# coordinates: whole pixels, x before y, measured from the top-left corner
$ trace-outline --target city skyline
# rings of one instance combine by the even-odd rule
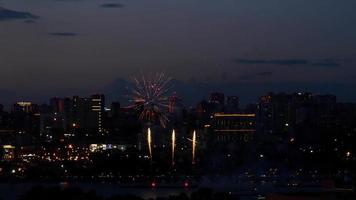
[[[151,0],[0,0],[0,200],[61,200],[65,199],[104,200],[304,200],[356,200],[356,191],[356,0]]]
[[[289,91],[302,90],[321,93],[334,93],[345,101],[355,101],[356,96],[352,91],[356,84],[355,80],[356,30],[353,25],[356,18],[353,8],[356,3],[352,1],[339,2],[333,1],[286,1],[276,0],[265,2],[224,0],[217,3],[210,1],[164,1],[160,0],[153,2],[140,1],[46,0],[35,1],[13,0],[2,0],[0,4],[0,20],[2,43],[0,49],[0,65],[2,76],[0,83],[0,93],[6,102],[18,98],[24,99],[53,96],[58,93],[63,95],[95,93],[113,85],[138,71],[164,71],[179,81],[199,89],[206,83],[211,90],[230,87],[238,92],[244,89],[243,95],[250,99],[263,91]]]
[[[238,102],[238,105],[244,107],[249,106],[252,104],[257,104],[261,97],[266,95],[275,94],[287,94],[285,95],[294,94],[309,94],[313,96],[324,95],[335,96],[340,103],[356,103],[352,101],[344,101],[334,94],[330,93],[315,93],[308,91],[303,91],[279,92],[268,91],[260,94],[251,99],[232,93],[227,94],[222,91],[214,90],[210,90],[210,92],[204,93],[200,91],[202,94],[201,98],[190,98],[188,103],[182,96],[178,96],[176,91],[171,92],[166,98],[178,98],[183,107],[188,108],[194,108],[198,104],[203,101],[207,101],[211,98],[211,94],[217,93],[218,94],[223,94],[225,99],[225,103],[228,103],[229,98],[237,98]],[[119,95],[119,97],[114,95],[106,95],[108,94],[97,92],[99,93],[75,94],[63,96],[57,95],[44,97],[41,101],[37,101],[34,99],[23,99],[19,98],[5,103],[0,101],[0,103],[6,111],[11,111],[12,107],[18,103],[29,103],[37,105],[45,105],[50,103],[52,99],[64,99],[85,98],[90,99],[90,97],[99,95],[104,97],[106,100],[104,104],[105,108],[110,108],[112,103],[118,103],[127,108],[133,108],[131,100],[132,97],[129,97],[127,93]]]
[[[177,95],[183,102],[186,107],[195,106],[196,103],[202,100],[207,99],[210,93],[215,92],[222,92],[229,96],[239,96],[241,105],[246,105],[257,102],[260,96],[269,93],[306,93],[335,95],[340,102],[351,103],[356,102],[356,98],[350,98],[353,94],[351,93],[353,88],[346,88],[342,85],[330,86],[332,85],[324,85],[327,89],[319,89],[315,86],[299,85],[295,83],[286,84],[278,83],[268,85],[264,84],[254,84],[253,87],[256,90],[251,90],[251,86],[243,84],[221,84],[197,82],[198,81],[188,82],[184,82],[173,79],[171,85],[171,95]],[[85,91],[77,90],[59,90],[57,91],[53,90],[48,94],[26,93],[19,94],[13,93],[13,95],[8,93],[2,94],[2,100],[0,103],[4,105],[7,109],[15,102],[22,101],[30,101],[38,104],[47,103],[50,98],[57,97],[89,96],[95,94],[104,94],[107,98],[109,102],[119,101],[123,105],[127,106],[130,105],[130,94],[133,92],[129,90],[134,86],[132,82],[128,80],[120,79],[105,88],[102,88],[98,90],[89,90]],[[332,92],[328,87],[338,91],[339,92]],[[270,88],[279,88],[277,87],[283,88],[274,90]]]

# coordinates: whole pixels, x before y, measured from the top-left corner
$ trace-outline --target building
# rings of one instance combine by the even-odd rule
[[[105,96],[100,94],[96,94],[91,96],[91,106],[90,104],[91,110],[91,117],[92,127],[93,127],[98,130],[99,134],[103,132],[103,121],[105,110]]]
[[[211,125],[210,125],[219,142],[223,142],[244,141],[246,142],[251,141],[256,131],[256,114],[234,113],[229,114],[223,113],[215,113],[213,116]]]
[[[71,121],[72,127],[74,127],[77,129],[85,129],[89,127],[89,116],[88,118],[90,111],[90,100],[87,98],[82,98],[78,96],[74,96],[72,99],[72,106]]]
[[[17,103],[13,105],[13,112],[18,112],[29,113],[33,113],[38,112],[38,107],[37,105],[32,103],[33,102],[22,101],[21,102],[17,102]]]
[[[68,115],[71,110],[72,102],[73,101],[69,98],[59,98],[55,97],[55,98],[50,99],[50,107],[52,112],[55,113],[59,113]]]
[[[311,102],[313,97],[310,93],[297,93],[291,94],[281,93],[277,94],[273,93],[268,94],[260,97],[258,108],[257,110],[259,127],[263,133],[271,135],[286,135],[287,131],[292,128],[295,127],[297,114],[296,114],[298,109],[303,107],[307,107]]]
[[[216,92],[214,92],[210,94],[210,96],[209,103],[221,105],[224,105],[225,103],[225,97],[224,93]]]
[[[237,113],[239,110],[239,97],[235,96],[229,96],[227,97],[226,112],[231,113]]]
[[[17,102],[17,103],[13,105],[12,109],[11,118],[11,123],[14,128],[15,129],[20,132],[24,133],[28,133],[35,134],[39,133],[40,127],[40,116],[39,109],[38,105],[34,104],[31,102],[27,102],[21,101],[23,102]]]
[[[120,102],[112,102],[111,107],[111,117],[119,117],[121,112],[121,106]]]
[[[261,97],[258,106],[257,112],[259,139],[271,144],[274,142],[277,143],[287,143],[292,140],[292,141],[297,140],[306,144],[318,143],[323,138],[330,137],[339,131],[335,129],[336,125],[335,126],[336,97],[332,95],[314,95],[310,93],[304,93],[300,92],[291,94],[281,93],[270,93]]]
[[[169,102],[168,107],[168,112],[171,113],[177,113],[177,112],[182,110],[183,104],[182,106],[182,101],[179,97],[174,94],[175,95],[170,96],[169,99],[168,104]]]
[[[1,152],[1,157],[2,155],[1,160],[4,161],[13,161],[15,158],[15,146],[9,145],[2,145]]]

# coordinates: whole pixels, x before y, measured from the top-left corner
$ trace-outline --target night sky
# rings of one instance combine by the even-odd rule
[[[16,100],[29,100],[42,101],[49,97],[58,95],[89,94],[94,92],[117,93],[121,92],[127,78],[140,72],[163,71],[176,80],[177,89],[187,101],[193,101],[192,95],[198,99],[214,90],[221,90],[229,94],[239,95],[246,101],[255,100],[257,96],[269,91],[296,91],[305,90],[317,93],[334,93],[344,101],[356,101],[356,0],[164,0],[0,0],[0,67],[1,71],[0,88],[0,102],[4,103]]]

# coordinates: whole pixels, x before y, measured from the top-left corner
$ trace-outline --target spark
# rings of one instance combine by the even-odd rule
[[[192,162],[193,166],[195,164],[196,152],[196,145],[197,141],[196,136],[196,131],[193,132],[192,145]]]
[[[175,162],[175,154],[176,142],[176,138],[175,131],[173,128],[172,135],[172,166],[174,166]]]
[[[152,139],[151,130],[152,129],[148,128],[147,133],[147,139],[149,154],[151,161],[152,159]]]
[[[139,117],[140,119],[149,121],[150,122],[158,121],[162,127],[166,127],[167,122],[169,121],[167,115],[166,117],[166,112],[168,112],[164,109],[169,107],[168,101],[169,101],[168,93],[170,88],[169,85],[171,78],[166,77],[164,73],[160,73],[152,74],[147,77],[141,73],[141,78],[134,77],[133,79],[134,87],[132,93],[132,97],[131,102],[133,102],[133,107],[134,107],[141,111]]]

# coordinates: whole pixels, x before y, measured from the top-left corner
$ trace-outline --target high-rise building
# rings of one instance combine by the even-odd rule
[[[211,127],[212,127],[214,132],[217,137],[218,141],[223,142],[242,141],[246,141],[244,142],[250,141],[253,137],[256,131],[256,114],[252,113],[229,113],[231,114],[225,113],[214,113],[211,123]]]
[[[29,102],[21,101],[22,102],[17,102],[17,103],[13,105],[13,112],[17,112],[32,113],[38,112],[38,107],[37,105],[32,103],[33,102]]]
[[[295,121],[295,114],[296,108],[295,110],[296,103],[293,102],[297,100],[297,96],[293,94],[279,93],[280,94],[268,93],[270,94],[260,97],[258,108],[258,118],[260,129],[264,134],[272,135],[276,135],[286,137],[288,131],[294,127]],[[263,136],[263,138],[267,139],[272,137]]]
[[[226,108],[228,113],[235,113],[239,111],[239,97],[235,96],[228,96],[227,99],[227,103]]]
[[[225,97],[224,93],[216,92],[214,92],[210,94],[209,103],[209,108],[208,113],[211,113],[224,112],[225,101]]]
[[[111,116],[114,117],[118,117],[120,115],[121,105],[119,102],[112,102],[111,107]]]
[[[313,128],[325,128],[331,126],[333,123],[334,113],[336,106],[336,97],[331,95],[314,95],[310,93],[300,93],[302,92],[290,94],[282,93],[277,94],[271,93],[261,97],[258,107],[258,121],[260,133],[265,133],[270,135],[275,135],[281,138],[287,138],[288,136],[292,136],[303,133],[306,137],[310,137]],[[262,138],[271,138],[265,136]]]
[[[214,92],[210,94],[209,104],[210,103],[222,105],[224,105],[225,101],[225,98],[224,93],[216,92]]]
[[[71,126],[70,125],[69,120],[71,112],[72,104],[72,100],[69,98],[59,98],[55,97],[55,98],[50,99],[49,111],[48,114],[53,115],[53,119],[54,117],[56,124],[57,122],[57,126],[54,126],[54,127],[66,129]]]
[[[13,126],[16,130],[17,131],[24,133],[36,134],[39,133],[40,125],[40,116],[39,109],[38,105],[34,104],[30,102],[17,102],[17,103],[13,105],[11,114],[12,116],[12,122]]]
[[[169,97],[169,99],[168,112],[170,113],[174,113],[182,109],[183,105],[182,104],[182,100],[175,94]]]
[[[57,113],[64,112],[64,100],[60,98],[55,97],[55,98],[50,99],[50,105],[52,110]]]
[[[99,132],[99,133],[103,132],[103,121],[105,109],[105,96],[101,94],[91,95],[91,114],[93,122],[95,127]]]
[[[88,117],[91,109],[90,108],[90,100],[87,98],[82,98],[78,96],[74,96],[72,100],[72,114],[71,119],[72,117],[71,123],[73,127],[78,128],[84,129],[89,127],[89,119]]]

